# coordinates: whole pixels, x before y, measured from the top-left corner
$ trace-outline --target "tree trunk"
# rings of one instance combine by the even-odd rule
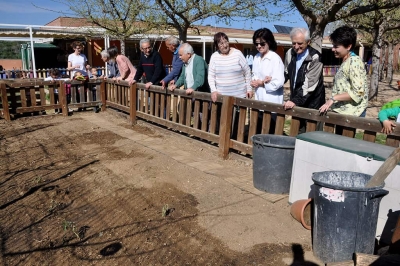
[[[393,44],[391,41],[388,46],[388,55],[387,72],[387,80],[389,84],[390,85],[393,79],[393,61],[394,53]]]
[[[322,45],[323,35],[326,25],[326,23],[321,23],[321,21],[318,25],[316,21],[310,21],[310,23],[308,23],[308,27],[310,32],[311,38],[311,46],[317,50],[318,51],[322,53]]]
[[[182,42],[186,42],[187,40],[187,35],[188,27],[184,26],[186,27],[181,28],[183,27],[175,28],[178,30],[179,34],[179,38]]]
[[[385,72],[386,58],[387,45],[388,44],[384,43],[381,48],[381,52],[380,50],[381,56],[381,60],[379,66],[379,81],[383,81],[383,80],[385,77]]]
[[[380,48],[382,41],[382,36],[383,28],[379,24],[372,32],[373,39],[372,52],[372,72],[370,80],[369,97],[370,100],[378,95],[379,75],[380,50]]]
[[[125,55],[125,39],[120,39],[121,51],[119,52],[123,55]]]

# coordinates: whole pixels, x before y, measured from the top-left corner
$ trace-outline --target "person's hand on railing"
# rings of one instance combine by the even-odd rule
[[[382,128],[381,132],[385,134],[391,134],[396,126],[397,125],[393,122],[389,120],[385,120],[381,123],[383,124],[383,128]]]
[[[188,88],[186,91],[186,93],[187,95],[191,95],[194,91],[192,88]]]
[[[146,90],[148,90],[149,89],[152,84],[153,86],[153,83],[151,82],[147,82],[145,85]]]
[[[293,102],[291,101],[285,101],[283,105],[285,110],[291,109],[295,106],[297,105]]]
[[[211,98],[213,102],[216,102],[217,100],[217,98],[219,94],[217,91],[215,91],[211,93]]]
[[[163,89],[165,89],[166,83],[164,80],[161,80],[160,82]]]
[[[133,79],[129,81],[128,84],[131,85],[136,83],[136,80]]]
[[[319,108],[320,113],[326,113],[334,102],[332,99],[328,99],[330,100],[326,101],[326,103]]]
[[[174,84],[170,86],[169,85],[168,90],[173,91],[176,89],[176,85]]]

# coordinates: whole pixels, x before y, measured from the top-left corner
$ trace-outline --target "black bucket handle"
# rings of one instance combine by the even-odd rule
[[[373,199],[385,196],[385,195],[389,194],[389,191],[382,189],[376,191],[372,191],[369,195],[370,200]]]

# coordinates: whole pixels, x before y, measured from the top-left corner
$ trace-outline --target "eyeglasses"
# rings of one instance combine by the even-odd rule
[[[254,43],[254,44],[257,48],[259,44],[260,46],[263,47],[266,45],[266,42],[262,42],[258,43]]]
[[[297,45],[295,44],[299,45],[299,46],[304,44],[304,42],[292,42],[292,45]]]
[[[143,50],[151,50],[153,48],[151,47],[142,47]]]
[[[218,46],[221,47],[225,45],[228,45],[230,43],[227,41],[222,41],[218,43]]]

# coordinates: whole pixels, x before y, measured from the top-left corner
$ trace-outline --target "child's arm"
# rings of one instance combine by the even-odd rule
[[[399,115],[400,111],[400,107],[396,107],[394,108],[390,108],[383,110],[380,111],[378,115],[378,117],[380,121],[383,125],[381,132],[387,134],[391,134],[396,125],[393,121],[389,120],[389,117],[396,117]]]

